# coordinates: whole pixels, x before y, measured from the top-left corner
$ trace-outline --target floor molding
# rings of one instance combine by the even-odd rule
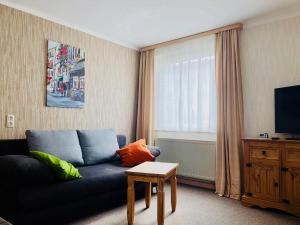
[[[177,182],[179,183],[188,185],[202,188],[211,190],[215,190],[215,183],[214,181],[210,181],[198,179],[177,175]]]

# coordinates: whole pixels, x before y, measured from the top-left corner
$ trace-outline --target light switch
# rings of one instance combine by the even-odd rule
[[[13,128],[15,124],[15,119],[14,115],[10,114],[8,114],[6,118],[6,126],[9,128]]]

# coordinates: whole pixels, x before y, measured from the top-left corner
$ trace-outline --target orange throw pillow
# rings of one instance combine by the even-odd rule
[[[117,151],[117,154],[120,156],[121,160],[123,166],[125,166],[129,167],[137,165],[146,161],[153,161],[155,158],[151,153],[147,147],[146,144],[145,139],[141,139],[137,141],[132,143]]]

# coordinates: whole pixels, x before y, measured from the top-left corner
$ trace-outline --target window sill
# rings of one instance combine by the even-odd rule
[[[174,140],[178,141],[195,142],[208,142],[215,143],[216,141],[216,135],[215,133],[197,132],[171,132],[159,131],[155,131],[155,139]]]

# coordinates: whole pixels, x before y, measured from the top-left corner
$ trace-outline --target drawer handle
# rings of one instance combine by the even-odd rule
[[[262,150],[262,155],[266,155],[267,152],[264,150]]]
[[[283,202],[287,204],[289,204],[291,202],[287,199],[282,199],[282,203]]]

